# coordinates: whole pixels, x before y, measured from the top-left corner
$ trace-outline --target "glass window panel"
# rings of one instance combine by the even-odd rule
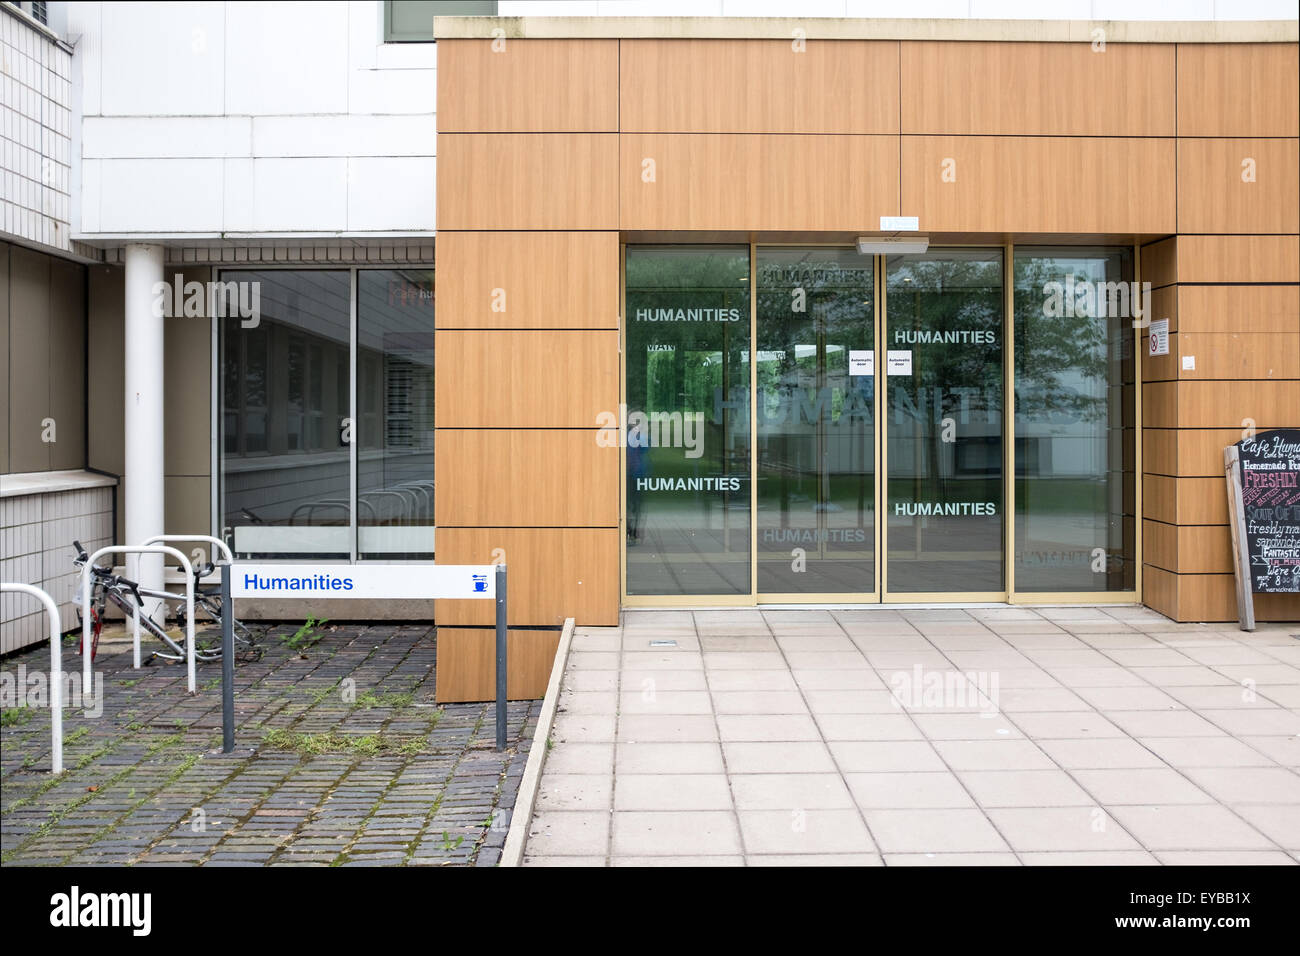
[[[757,561],[758,591],[770,593],[859,593],[874,591],[874,472],[874,259],[847,248],[758,248],[757,333]]]
[[[497,0],[385,0],[385,40],[392,42],[433,41],[433,16],[495,16],[497,12]]]
[[[260,311],[259,324],[246,328],[238,315],[220,320],[223,448],[219,468],[223,534],[237,553],[254,558],[350,558],[350,455],[332,436],[348,412],[338,404],[336,393],[313,381],[328,357],[348,356],[350,345],[350,277],[347,271],[242,270],[222,272],[222,281],[259,283]],[[313,417],[323,424],[315,430],[303,427]],[[322,357],[314,366],[307,358],[310,351]]]
[[[358,549],[360,558],[407,559],[434,559],[434,274],[431,269],[363,270],[358,275],[358,317],[357,326],[360,412],[358,466]]]
[[[1002,254],[1000,250],[933,250],[925,254],[896,256],[887,259],[887,326],[884,347],[897,361],[887,379],[887,495],[888,561],[886,582],[889,593],[1004,591],[1002,426],[1003,390],[1003,311]]]
[[[627,593],[631,594],[751,594],[750,455],[749,412],[750,308],[748,248],[724,246],[628,247],[626,261],[627,342],[626,365],[627,424],[620,424],[626,436]]]
[[[1126,591],[1135,588],[1135,445],[1133,328],[1136,290],[1132,288],[1132,256],[1129,249],[1015,248],[1015,429],[1016,445],[1015,586],[1017,591]]]

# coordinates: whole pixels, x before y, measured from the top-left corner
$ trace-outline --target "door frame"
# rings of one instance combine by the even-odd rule
[[[1019,605],[1106,605],[1141,604],[1143,588],[1143,447],[1143,367],[1142,328],[1131,328],[1134,365],[1133,493],[1134,497],[1134,589],[1121,591],[1018,592],[1015,587],[1015,381],[1014,242],[941,243],[940,248],[1001,249],[1003,256],[1003,529],[1004,591],[889,592],[887,568],[887,519],[882,498],[887,487],[887,387],[884,334],[888,316],[886,255],[873,254],[873,344],[876,381],[874,391],[874,540],[875,551],[873,588],[866,592],[835,592],[759,593],[757,586],[757,402],[757,258],[760,247],[849,249],[844,242],[751,242],[682,242],[678,245],[747,245],[749,253],[750,525],[750,593],[745,595],[628,595],[627,590],[626,442],[619,443],[619,589],[622,608],[715,608],[803,605],[859,605],[863,606],[996,604]],[[619,402],[625,408],[627,399],[626,298],[626,256],[629,242],[619,240]],[[1134,244],[1083,243],[1130,248],[1133,258],[1133,283],[1141,289],[1141,246]]]

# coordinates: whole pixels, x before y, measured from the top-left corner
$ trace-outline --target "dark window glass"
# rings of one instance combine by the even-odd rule
[[[349,410],[339,403],[340,389],[322,379],[342,366],[350,349],[350,275],[345,271],[242,270],[222,273],[223,283],[257,283],[260,315],[252,325],[236,315],[220,319],[222,456],[219,465],[223,533],[236,552],[251,557],[350,558],[350,452],[333,437]]]
[[[359,273],[357,325],[360,423],[358,461],[358,551],[361,558],[433,559],[434,550],[434,273],[430,270],[366,270]]]
[[[386,0],[384,5],[385,17],[385,41],[390,42],[427,42],[433,40],[433,17],[438,16],[497,16],[497,0]]]
[[[1143,305],[1132,285],[1132,256],[1128,249],[1015,248],[1016,371],[1015,431],[1016,445],[1015,586],[1017,591],[1131,591],[1135,586],[1135,370],[1132,321]]]

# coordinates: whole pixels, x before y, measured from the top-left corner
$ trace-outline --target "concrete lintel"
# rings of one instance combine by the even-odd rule
[[[809,40],[924,40],[1034,42],[1092,42],[1100,29],[1107,43],[1251,43],[1296,42],[1300,37],[1300,22],[1293,20],[1249,21],[1095,21],[928,19],[681,17],[434,17],[435,39],[500,38],[512,39],[547,38],[767,39],[784,41],[800,35]]]

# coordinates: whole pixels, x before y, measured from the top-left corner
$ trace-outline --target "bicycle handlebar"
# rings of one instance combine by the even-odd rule
[[[113,583],[126,587],[131,593],[139,607],[143,607],[144,603],[138,589],[140,584],[120,576],[116,576],[111,579]]]

